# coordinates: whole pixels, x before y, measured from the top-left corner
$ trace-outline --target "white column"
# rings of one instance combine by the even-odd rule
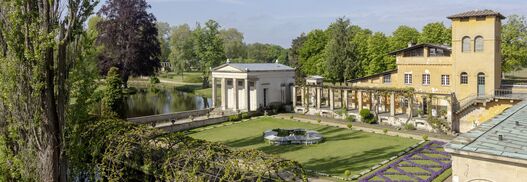
[[[317,87],[316,90],[316,101],[317,99],[316,104],[316,108],[319,109],[320,109],[321,103],[321,92],[322,88],[321,87]]]
[[[227,108],[227,93],[226,84],[226,80],[225,78],[221,78],[221,106],[222,110],[226,110]]]
[[[329,90],[329,100],[330,110],[334,110],[334,90],[335,89],[331,88],[327,90]]]
[[[362,111],[363,106],[362,91],[357,91],[358,105],[358,109],[359,113],[361,109]]]
[[[250,96],[249,81],[248,79],[245,79],[244,85],[245,87],[244,91],[246,100],[246,107],[247,111],[250,111]]]
[[[348,90],[343,90],[342,103],[342,107],[346,109],[347,111],[348,107]]]
[[[296,106],[296,86],[292,86],[292,91],[291,95],[292,97],[292,101],[293,111]]]
[[[237,79],[235,78],[231,79],[233,80],[233,110],[236,111],[239,109],[238,106],[238,88]]]
[[[216,106],[216,83],[215,79],[216,81],[215,77],[212,77],[212,101],[211,108],[215,108]]]

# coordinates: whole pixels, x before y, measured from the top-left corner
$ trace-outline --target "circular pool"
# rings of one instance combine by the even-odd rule
[[[275,145],[296,144],[315,144],[321,142],[323,138],[317,131],[301,129],[282,129],[278,128],[280,129],[273,129],[265,131],[263,134],[264,139],[270,143],[271,144]]]

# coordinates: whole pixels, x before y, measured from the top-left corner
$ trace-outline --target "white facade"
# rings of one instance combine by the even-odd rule
[[[277,63],[256,63],[250,64],[232,63],[228,63],[213,69],[212,73],[213,97],[213,107],[221,107],[222,110],[245,111],[249,110],[254,111],[261,107],[266,107],[275,104],[288,104],[292,102],[291,90],[294,85],[294,78],[295,72],[293,68]],[[216,103],[218,95],[220,95],[220,103]],[[219,92],[222,94],[217,94]]]

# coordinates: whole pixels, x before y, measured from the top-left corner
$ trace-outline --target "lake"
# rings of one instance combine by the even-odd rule
[[[151,91],[150,89],[142,88],[135,94],[126,96],[126,110],[125,108],[126,117],[134,117],[151,115],[168,113],[175,112],[192,110],[208,108],[211,104],[212,100],[209,98],[175,90],[175,89],[164,88],[157,91]]]

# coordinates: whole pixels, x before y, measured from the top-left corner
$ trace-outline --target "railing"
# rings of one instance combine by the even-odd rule
[[[147,124],[160,121],[169,121],[173,120],[186,119],[190,117],[190,116],[195,117],[201,116],[205,115],[211,111],[211,109],[204,109],[200,110],[196,110],[179,112],[163,114],[146,116],[140,117],[128,118],[127,120],[134,123],[139,124]]]
[[[513,99],[523,99],[527,98],[527,93],[514,92],[512,89],[496,89],[494,95],[495,98]]]
[[[527,87],[527,80],[502,80],[502,86],[511,87]]]

